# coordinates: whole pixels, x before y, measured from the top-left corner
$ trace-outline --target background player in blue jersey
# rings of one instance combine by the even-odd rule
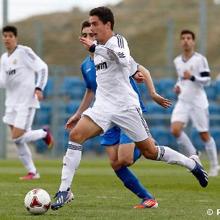
[[[106,151],[108,155],[111,165],[115,172],[118,177],[128,189],[137,195],[142,200],[141,204],[134,206],[134,208],[146,208],[157,207],[158,205],[154,198],[144,187],[139,181],[135,175],[126,167],[132,164],[142,155],[140,151],[129,137],[123,133],[119,127],[115,126],[107,131],[102,137],[101,141],[101,145],[106,147]],[[80,119],[81,115],[91,104],[95,96],[96,88],[97,87],[96,80],[96,71],[92,56],[88,55],[81,65],[81,70],[84,80],[86,84],[86,91],[83,99],[80,106],[77,111],[68,121],[66,125],[67,128],[71,129],[74,124]],[[136,74],[136,78],[140,81],[146,81],[149,92],[152,94],[152,97],[156,102],[164,107],[169,107],[171,103],[169,100],[165,99],[157,94],[153,85],[149,72],[143,67],[139,66],[142,72],[138,72],[138,66],[133,60],[132,62],[133,64],[131,69],[131,73]],[[81,35],[87,38],[93,39],[93,34],[91,31],[89,21],[82,22]],[[130,82],[133,88],[137,93],[139,97],[140,105],[143,112],[147,112],[145,108],[136,84],[133,78],[130,76]]]

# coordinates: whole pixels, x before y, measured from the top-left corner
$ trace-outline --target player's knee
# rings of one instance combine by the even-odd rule
[[[12,139],[17,139],[21,137],[25,134],[26,131],[23,129],[18,128],[14,127],[13,127],[11,131],[11,135]]]
[[[158,151],[157,147],[150,147],[152,148],[145,149],[142,153],[145,158],[148,159],[156,160],[158,155]]]
[[[69,139],[69,140],[80,144],[84,142],[84,135],[80,132],[79,132],[75,129],[74,129],[70,132]]]
[[[182,131],[178,128],[174,126],[175,127],[171,127],[171,133],[177,138],[180,136],[181,132]]]
[[[110,159],[110,164],[113,169],[115,170],[117,165],[116,162],[117,161],[111,160]]]
[[[24,144],[24,140],[23,135],[22,136],[16,137],[12,137],[12,139],[15,144],[15,145],[19,146],[23,144]]]
[[[204,132],[200,133],[200,136],[203,142],[208,142],[210,140],[210,136],[208,132]]]
[[[119,160],[119,164],[122,166],[128,166],[132,165],[134,161],[133,162],[133,158],[125,157],[124,158],[120,158]]]
[[[110,160],[110,164],[113,170],[117,170],[121,168],[121,166],[118,160]]]
[[[20,133],[13,132],[11,133],[11,137],[14,141],[14,139],[18,139],[22,137],[24,134],[24,132]]]

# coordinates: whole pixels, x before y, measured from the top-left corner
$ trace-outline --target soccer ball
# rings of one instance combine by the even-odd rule
[[[24,204],[26,208],[28,211],[29,212],[33,214],[43,214],[48,211],[49,207],[50,209],[51,200],[49,195],[45,190],[38,188],[34,189],[33,189],[27,193],[24,199]]]

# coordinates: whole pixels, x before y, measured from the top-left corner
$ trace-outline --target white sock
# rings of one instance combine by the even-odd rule
[[[180,152],[187,156],[188,157],[194,155],[196,155],[196,150],[191,141],[187,135],[183,130],[180,135],[177,139],[177,142],[179,146]]]
[[[32,155],[30,150],[27,144],[25,143],[16,143],[18,155],[19,158],[22,162],[24,166],[27,170],[29,172],[36,173],[36,168],[32,159]]]
[[[46,137],[47,133],[47,132],[42,129],[37,129],[39,130],[31,130],[24,133],[21,137],[17,138],[22,143],[26,143],[38,140],[43,138]]]
[[[71,185],[75,172],[79,165],[81,160],[82,154],[82,145],[79,144],[74,142],[69,141],[67,151],[63,159],[63,164],[61,180],[61,184],[59,190],[60,191],[66,191],[69,187],[70,189]]]
[[[168,147],[164,146],[157,146],[158,148],[158,155],[157,160],[159,160],[167,162],[169,164],[177,164],[181,166],[183,166],[189,169],[189,170],[193,170],[195,166],[195,161],[193,161],[193,160],[174,150]]]
[[[211,167],[215,167],[218,166],[218,160],[217,153],[216,144],[213,138],[214,137],[210,137],[210,140],[207,142],[205,142],[205,147],[208,157],[210,164]]]

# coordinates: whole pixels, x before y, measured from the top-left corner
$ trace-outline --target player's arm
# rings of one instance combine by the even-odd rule
[[[119,35],[113,39],[112,40],[111,42],[108,42],[108,47],[103,45],[97,45],[92,41],[86,38],[81,37],[80,40],[80,41],[91,53],[95,53],[103,57],[108,60],[113,60],[120,64],[124,66],[128,66],[129,65],[130,55],[130,51],[128,47],[127,42],[122,36]]]
[[[198,73],[200,74],[200,76],[192,75],[193,74],[189,71],[185,71],[184,74],[183,79],[187,80],[191,80],[191,81],[199,84],[203,86],[207,86],[209,85],[211,80],[210,73],[211,72],[202,72]]]
[[[39,100],[42,100],[43,98],[43,91],[46,85],[48,78],[48,67],[46,63],[29,48],[27,48],[22,50],[24,63],[26,64],[26,66],[33,70],[36,74],[37,78],[35,86],[35,94]]]
[[[5,78],[5,72],[2,64],[2,60],[1,58],[0,72],[0,88],[5,88],[6,79]]]
[[[92,88],[92,84],[90,80],[87,78],[87,74],[84,72],[86,72],[81,64],[81,72],[86,86],[86,90],[84,96],[78,109],[76,113],[77,114],[81,117],[81,115],[91,104],[95,97],[95,94]],[[91,71],[96,67],[91,67],[90,70]],[[91,73],[92,75],[92,72]]]
[[[193,74],[189,71],[185,71],[184,74],[183,79],[191,80],[191,81],[199,84],[203,86],[208,86],[210,83],[211,82],[210,71],[207,60],[205,57],[202,57],[200,62],[201,62],[200,64],[199,75],[191,75]]]
[[[74,127],[81,117],[82,113],[87,109],[88,109],[95,97],[95,95],[92,89],[92,87],[91,83],[87,78],[87,76],[84,70],[82,64],[81,66],[81,72],[83,76],[84,81],[86,85],[86,90],[84,96],[78,109],[77,110],[68,120],[65,127],[67,128],[65,129],[72,129]]]
[[[72,129],[74,127],[81,117],[82,113],[87,109],[88,109],[94,99],[95,95],[93,91],[90,89],[86,89],[84,96],[80,105],[76,112],[69,118],[67,122],[65,127],[67,128],[65,129]]]
[[[143,81],[148,89],[150,95],[153,100],[158,104],[165,108],[167,108],[171,106],[172,105],[171,101],[163,97],[157,93],[155,87],[150,73],[146,68],[141,65],[139,65],[137,74],[140,74],[140,72],[143,76]]]
[[[176,95],[179,95],[181,92],[181,80],[182,80],[178,73],[176,61],[176,58],[173,62],[176,72],[177,76],[178,76],[177,81],[174,86],[173,91]]]
[[[46,63],[43,63],[46,65],[42,65],[42,66],[40,70],[36,72],[37,78],[35,86],[35,93],[38,98],[38,100],[42,100],[43,98],[43,91],[46,85],[48,78],[48,67]]]
[[[3,71],[0,70],[0,88],[5,88],[5,81],[3,75],[4,74]]]

